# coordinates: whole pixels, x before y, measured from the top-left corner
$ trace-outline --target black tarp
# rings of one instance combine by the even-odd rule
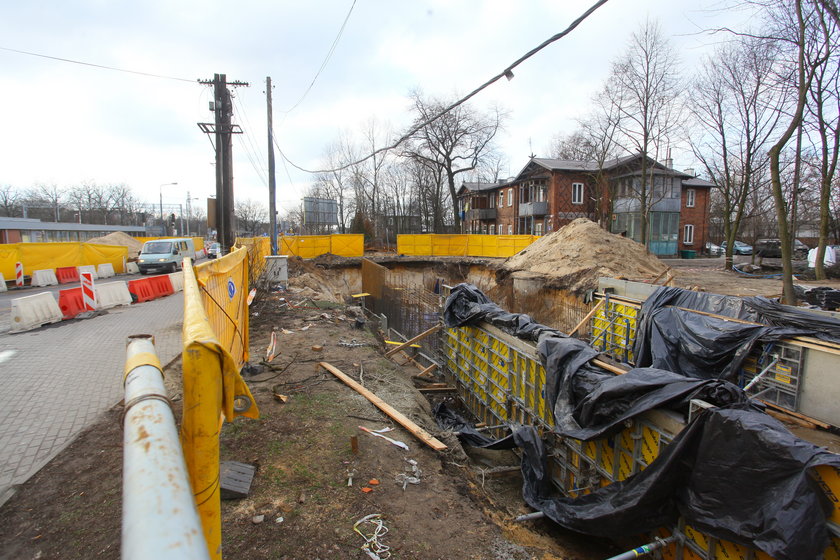
[[[532,341],[537,334],[539,355],[546,372],[546,402],[553,407],[558,434],[587,440],[609,434],[621,428],[623,420],[653,408],[670,407],[684,412],[690,398],[699,398],[727,408],[708,410],[674,439],[643,472],[578,498],[558,498],[553,495],[546,454],[535,427],[518,427],[511,437],[523,452],[524,495],[527,502],[564,527],[588,534],[607,536],[628,536],[675,524],[680,514],[695,528],[716,537],[756,547],[781,560],[819,559],[828,542],[825,495],[808,474],[807,469],[824,464],[840,467],[840,457],[795,437],[777,421],[754,409],[737,386],[708,374],[692,378],[655,368],[638,368],[618,377],[588,363],[599,353],[585,343],[533,322],[528,316],[507,313],[491,302],[475,286],[459,285],[447,299],[444,317],[448,327],[501,319],[500,327]],[[660,293],[660,305],[698,306],[708,294],[686,295]],[[753,313],[756,308],[713,297],[713,312]],[[466,427],[463,419],[457,419],[458,431],[487,449],[501,443]],[[766,305],[761,313],[773,315],[775,307]],[[692,367],[703,371],[703,362],[693,362]],[[714,354],[706,357],[713,364]]]
[[[536,429],[530,426],[519,428],[512,436],[522,451],[523,495],[528,504],[562,526],[582,533],[607,537],[631,536],[676,524],[680,515],[694,528],[715,537],[758,548],[778,560],[802,560],[819,559],[830,541],[826,518],[832,506],[816,483],[808,474],[808,469],[821,465],[840,467],[840,458],[789,433],[780,422],[762,413],[747,409],[730,408],[707,410],[672,441],[644,471],[578,498],[556,497],[552,488],[548,458]]]
[[[499,439],[495,439],[479,431],[469,422],[447,405],[445,401],[442,401],[433,407],[433,414],[438,425],[445,430],[450,430],[456,433],[461,441],[472,447],[482,448],[494,450],[511,449],[515,448],[516,444],[513,440],[512,435]]]
[[[735,381],[743,361],[757,343],[770,343],[795,336],[811,336],[831,341],[840,341],[840,320],[783,305],[762,297],[743,298],[698,292],[672,287],[660,287],[642,305],[638,318],[636,339],[633,347],[636,366],[661,368],[697,378],[720,378]],[[760,324],[750,325],[694,313],[685,308]]]

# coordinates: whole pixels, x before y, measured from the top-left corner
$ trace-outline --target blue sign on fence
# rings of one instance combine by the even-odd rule
[[[234,297],[236,293],[236,287],[234,281],[230,278],[227,283],[228,294],[231,301]]]

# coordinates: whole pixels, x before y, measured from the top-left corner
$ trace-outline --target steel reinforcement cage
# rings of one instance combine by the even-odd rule
[[[552,482],[562,494],[574,497],[624,479],[646,468],[686,425],[682,416],[663,410],[653,410],[627,421],[624,429],[615,435],[586,442],[553,434],[553,412],[545,401],[545,373],[533,344],[514,337],[488,324],[446,329],[442,337],[446,373],[465,405],[476,418],[492,427],[513,422],[537,426],[545,441],[551,462]],[[622,361],[631,361],[639,304],[629,300],[601,295],[596,297],[592,307],[600,306],[591,319],[592,345]],[[706,535],[680,521],[676,526],[658,530],[657,536],[676,534],[683,537],[666,548],[661,555],[665,559],[740,560],[766,560],[771,558],[761,551]],[[819,467],[815,473],[817,481],[835,507],[829,522],[834,537],[825,554],[826,559],[840,559],[840,476],[835,468]],[[791,352],[782,366],[783,373],[796,364],[796,353]],[[747,376],[757,367],[758,359],[754,356],[744,367]],[[503,428],[491,429],[498,438],[503,434]]]

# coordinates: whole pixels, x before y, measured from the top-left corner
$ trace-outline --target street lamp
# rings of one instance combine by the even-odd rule
[[[160,198],[160,211],[161,219],[163,222],[164,218],[163,210],[162,195],[162,187],[164,186],[179,185],[176,181],[171,183],[161,184],[159,188]]]

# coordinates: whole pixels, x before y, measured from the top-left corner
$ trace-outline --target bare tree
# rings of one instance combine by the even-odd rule
[[[419,129],[412,139],[405,155],[422,162],[426,165],[439,170],[439,175],[445,179],[451,206],[451,214],[456,230],[460,230],[460,216],[458,210],[456,194],[456,179],[457,175],[475,170],[490,150],[494,139],[501,126],[503,115],[497,107],[488,114],[483,114],[465,104],[449,111],[439,118]],[[416,91],[412,95],[415,115],[414,126],[426,121],[446,108],[450,104],[445,101],[423,97],[422,92]],[[442,217],[434,220],[443,222]]]
[[[249,199],[237,201],[235,204],[235,215],[237,222],[237,231],[248,236],[255,236],[260,235],[263,231],[268,218],[268,211],[262,203]]]
[[[19,214],[20,210],[21,193],[9,184],[0,186],[0,209],[6,217],[13,217]]]
[[[748,210],[748,202],[755,190],[768,186],[768,159],[766,153],[770,138],[775,132],[785,100],[784,90],[777,88],[773,73],[777,60],[778,49],[776,45],[756,38],[747,37],[719,48],[705,61],[693,84],[691,110],[696,127],[691,135],[691,147],[719,194],[720,211],[726,248],[726,269],[732,269],[734,243]]]
[[[630,187],[639,203],[641,240],[647,244],[651,208],[658,202],[657,194],[652,184],[652,170],[647,158],[658,160],[679,122],[682,87],[676,53],[664,36],[658,23],[648,19],[638,31],[633,33],[627,52],[613,63],[607,86],[614,97],[614,108],[618,111],[617,128],[617,141],[627,151],[641,156],[641,177],[639,183]]]

